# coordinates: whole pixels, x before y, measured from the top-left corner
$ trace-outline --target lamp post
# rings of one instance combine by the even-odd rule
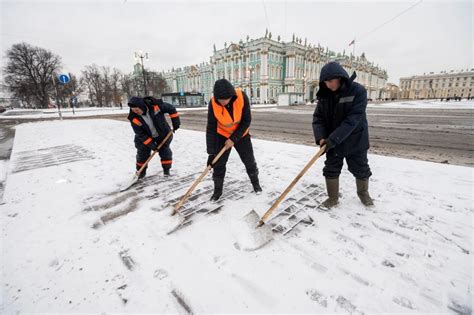
[[[303,73],[303,88],[302,86],[303,90],[303,103],[306,104],[305,93],[305,88],[306,82],[305,77],[306,79],[306,75],[307,74]]]
[[[141,61],[142,72],[144,88],[144,96],[147,96],[148,92],[147,91],[147,87],[145,71],[144,66],[143,59],[145,58],[146,61],[148,61],[148,53],[145,53],[141,51],[137,52],[135,52],[135,59],[137,62],[139,58]]]
[[[56,105],[58,110],[58,114],[61,121],[63,120],[61,110],[61,106],[59,98],[59,94],[57,86],[55,79],[56,75],[53,71],[52,73],[52,80],[53,86],[55,90],[56,94]]]

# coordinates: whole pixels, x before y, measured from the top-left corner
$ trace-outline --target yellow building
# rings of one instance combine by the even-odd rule
[[[467,70],[456,71],[452,70],[448,72],[446,71],[436,74],[432,72],[428,74],[418,75],[404,78],[400,78],[400,98],[409,99],[451,98],[456,97],[466,98],[474,96],[474,69],[465,69]]]
[[[400,98],[400,90],[398,86],[396,85],[391,83],[387,83],[385,97],[390,100],[394,100]]]

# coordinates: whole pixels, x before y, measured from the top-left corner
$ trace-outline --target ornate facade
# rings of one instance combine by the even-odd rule
[[[400,78],[400,97],[407,99],[447,98],[458,97],[465,98],[474,96],[474,69],[465,69],[467,70],[456,71],[452,70],[449,72],[444,71],[435,75],[432,71],[430,74],[419,75],[405,78]]]
[[[301,93],[307,101],[314,99],[319,86],[319,77],[321,68],[329,61],[338,61],[348,72],[350,76],[354,70],[357,74],[356,81],[364,85],[368,91],[368,99],[385,98],[385,88],[387,77],[386,71],[368,61],[363,54],[357,57],[343,53],[338,53],[309,44],[301,39],[294,36],[291,42],[281,42],[279,35],[276,40],[272,38],[272,34],[267,32],[262,38],[241,40],[237,43],[224,44],[224,48],[217,50],[214,45],[214,51],[209,62],[170,70],[162,73],[173,92],[202,92],[207,100],[212,96],[212,90],[215,80],[222,78],[228,79],[235,86],[244,89],[251,99],[252,103],[272,103],[276,102],[280,93],[292,92]]]

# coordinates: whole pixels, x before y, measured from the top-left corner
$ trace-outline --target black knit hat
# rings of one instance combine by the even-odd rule
[[[128,103],[128,106],[132,108],[133,107],[137,107],[141,109],[142,109],[142,111],[146,113],[146,108],[147,108],[145,103],[142,97],[131,97]]]
[[[214,97],[216,100],[221,99],[227,99],[236,96],[235,88],[234,87],[228,80],[224,79],[220,79],[216,81],[214,85],[213,92]]]

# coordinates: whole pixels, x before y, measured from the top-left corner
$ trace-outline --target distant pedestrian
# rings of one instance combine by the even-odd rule
[[[151,150],[156,150],[158,146],[164,139],[171,129],[167,123],[164,113],[169,114],[173,127],[173,131],[177,131],[180,126],[180,120],[179,115],[174,106],[164,102],[160,99],[156,99],[152,97],[131,97],[128,103],[130,110],[128,117],[135,133],[134,143],[137,150],[136,161],[136,169],[139,170],[151,154]],[[165,176],[169,176],[172,163],[172,152],[170,148],[171,136],[164,145],[160,149],[158,153],[160,157],[163,170]],[[140,175],[140,179],[146,175],[146,166]]]
[[[356,76],[355,71],[350,78],[346,71],[336,62],[330,62],[323,67],[321,71],[317,96],[318,102],[313,117],[313,128],[316,144],[322,146],[326,143],[326,159],[323,171],[326,182],[328,197],[321,205],[328,209],[337,205],[339,197],[339,176],[345,159],[349,170],[356,179],[357,193],[362,203],[366,206],[373,206],[373,201],[368,192],[369,178],[372,174],[368,162],[367,154],[369,147],[368,123],[366,118],[367,92],[365,88],[354,81]]]

